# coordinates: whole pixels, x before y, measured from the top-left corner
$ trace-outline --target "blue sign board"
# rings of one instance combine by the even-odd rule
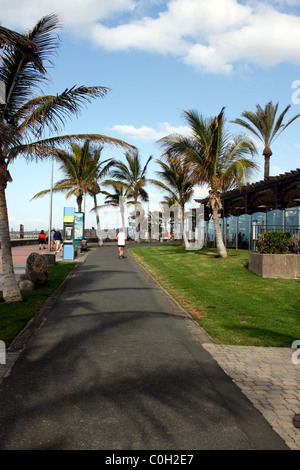
[[[75,212],[74,223],[74,239],[77,240],[82,240],[84,237],[84,213],[80,212]]]

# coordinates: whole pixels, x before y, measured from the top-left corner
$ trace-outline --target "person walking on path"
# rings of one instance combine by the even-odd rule
[[[124,229],[120,229],[118,234],[116,238],[118,242],[119,258],[119,259],[123,259],[124,257],[124,253],[125,243],[127,239],[125,234],[123,230]]]
[[[62,236],[60,230],[56,230],[54,234],[54,238],[56,250],[57,254],[60,251],[62,251]]]
[[[41,250],[43,246],[43,250],[44,249],[47,249],[45,248],[46,242],[46,236],[43,229],[42,231],[41,229],[41,231],[38,236],[39,246],[39,250]]]
[[[53,229],[52,227],[51,232],[50,247],[50,251],[55,249],[55,244],[54,235],[56,231],[54,227]]]

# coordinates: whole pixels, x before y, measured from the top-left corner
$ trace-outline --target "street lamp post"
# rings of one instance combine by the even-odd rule
[[[49,220],[48,241],[48,248],[49,254],[51,251],[51,238],[52,220],[52,208],[53,190],[53,175],[54,159],[52,155],[51,172],[51,176],[50,195],[50,201]]]

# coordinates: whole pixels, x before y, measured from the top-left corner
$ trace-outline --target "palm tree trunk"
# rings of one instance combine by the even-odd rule
[[[140,243],[140,223],[137,223],[137,218],[140,222],[140,212],[138,212],[139,215],[137,216],[137,211],[136,204],[137,206],[137,201],[135,198],[135,241],[139,243]]]
[[[181,220],[182,232],[183,242],[186,248],[189,246],[189,242],[187,236],[186,237],[185,226],[185,211],[183,206],[179,205],[179,213]]]
[[[5,188],[0,188],[0,238],[2,255],[3,277],[3,288],[2,295],[5,302],[21,302],[22,300],[20,289],[16,280],[14,272],[11,248],[11,244],[9,232],[9,226],[7,208],[5,192]]]
[[[227,257],[227,251],[223,241],[220,224],[219,223],[219,209],[217,204],[215,200],[215,198],[212,198],[210,202],[213,212],[214,230],[218,256],[223,258]]]
[[[270,171],[270,158],[272,154],[272,152],[270,148],[266,146],[263,152],[264,160],[264,177],[265,179],[269,177]]]
[[[76,200],[78,207],[78,212],[82,212],[82,204],[83,198],[82,194],[81,194],[77,196]]]
[[[95,194],[93,195],[94,199],[94,204],[96,215],[96,223],[97,229],[98,245],[101,246],[103,245],[103,241],[101,235],[101,234],[100,215],[98,206],[97,202],[97,198]]]
[[[121,217],[122,228],[124,233],[126,233],[125,222],[125,211],[126,197],[122,196],[120,196],[119,199],[119,206]]]

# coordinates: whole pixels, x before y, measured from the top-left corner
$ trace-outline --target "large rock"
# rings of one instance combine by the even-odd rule
[[[21,280],[29,280],[34,283],[35,287],[40,287],[48,285],[49,281],[49,275],[45,258],[41,255],[37,253],[33,252],[28,257],[26,263],[26,270],[25,275],[21,276]]]
[[[26,275],[22,275],[23,278],[21,280],[20,278],[19,284],[20,290],[33,290],[35,289],[35,285],[31,280],[24,278]]]

